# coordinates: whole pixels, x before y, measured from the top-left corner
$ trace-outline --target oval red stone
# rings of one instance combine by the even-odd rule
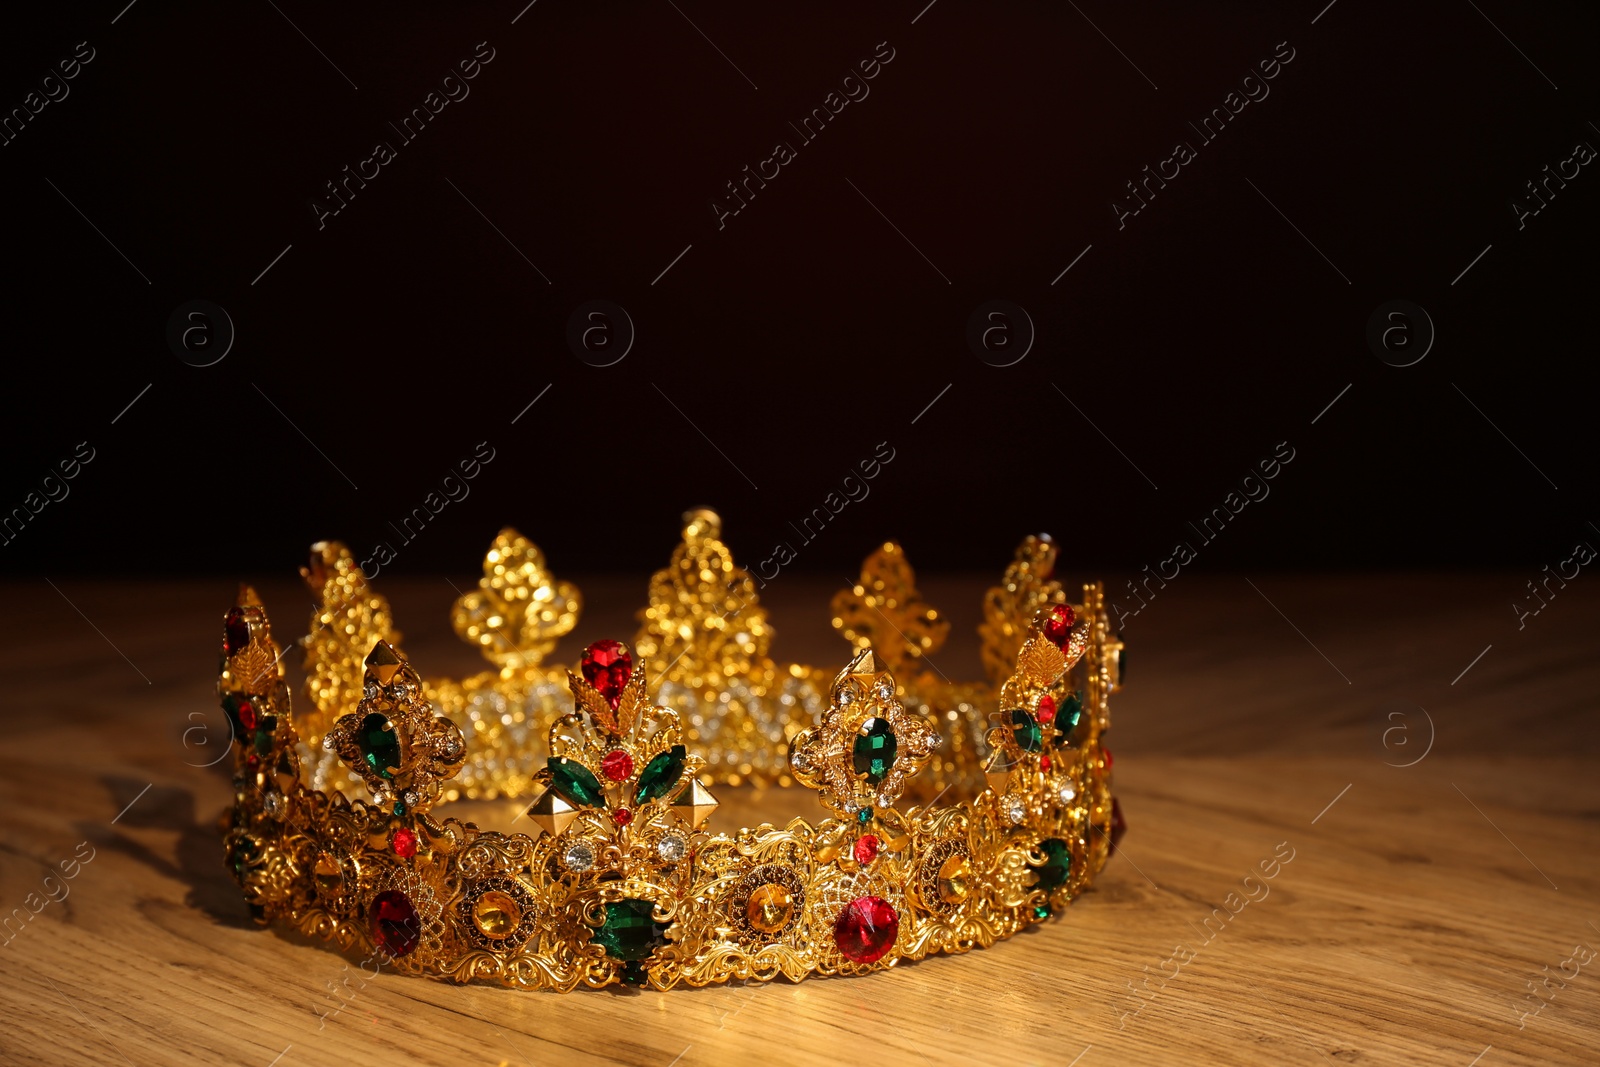
[[[877,896],[863,896],[851,901],[841,912],[835,923],[834,934],[836,945],[846,958],[859,963],[871,963],[880,959],[894,946],[898,933],[898,914],[890,904]]]
[[[626,808],[619,808],[614,811],[612,816],[614,823],[618,826],[625,826],[631,823],[633,815],[630,809]]]
[[[239,700],[237,707],[237,713],[241,726],[248,731],[256,730],[258,723],[258,717],[252,704],[249,700]]]
[[[602,758],[601,768],[604,775],[613,782],[623,782],[632,775],[634,768],[634,762],[629,754],[621,750],[614,750]]]
[[[1053,722],[1057,706],[1053,697],[1047,694],[1041,696],[1036,708],[1036,717],[1041,724],[1048,724]]]
[[[622,642],[611,639],[603,639],[592,644],[584,651],[580,663],[581,674],[615,709],[632,673],[633,660],[627,648]]]
[[[1058,647],[1064,648],[1068,641],[1071,630],[1076,621],[1075,614],[1069,605],[1056,605],[1052,609],[1043,627],[1044,636]]]
[[[420,939],[420,919],[415,908],[404,892],[397,890],[389,890],[378,894],[373,899],[369,914],[371,936],[377,946],[393,958],[403,957],[415,949]]]
[[[225,621],[224,651],[230,657],[248,645],[250,640],[249,624],[243,609],[236,606],[228,612]]]
[[[1102,745],[1102,750],[1103,766],[1105,770],[1109,772],[1112,768],[1113,764],[1113,757],[1110,749]]]
[[[879,838],[872,834],[865,834],[856,840],[853,846],[853,855],[857,863],[864,866],[870,864],[875,858],[878,852],[880,844]]]
[[[410,858],[415,856],[418,849],[418,838],[414,831],[406,828],[400,828],[395,830],[392,836],[392,846],[396,855],[402,858]]]
[[[1041,755],[1040,762],[1041,771],[1046,772],[1050,772],[1052,765],[1052,761],[1048,755]]]

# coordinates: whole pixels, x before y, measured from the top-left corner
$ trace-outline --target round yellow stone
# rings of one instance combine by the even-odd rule
[[[968,895],[971,870],[968,858],[960,854],[955,854],[948,857],[941,866],[937,875],[937,892],[942,902],[953,905],[961,902]]]
[[[747,920],[753,929],[764,934],[775,934],[788,923],[793,913],[794,902],[792,893],[786,886],[776,883],[768,883],[758,888],[749,895],[747,906]]]
[[[501,939],[513,934],[522,920],[522,909],[511,896],[496,889],[482,894],[473,905],[472,915],[474,923],[479,931],[491,939]]]

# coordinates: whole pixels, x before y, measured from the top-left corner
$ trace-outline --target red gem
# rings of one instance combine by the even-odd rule
[[[877,855],[880,843],[877,836],[867,833],[856,840],[853,847],[853,854],[856,862],[864,866],[870,864]]]
[[[841,912],[834,925],[834,936],[837,947],[846,958],[858,963],[872,963],[883,957],[893,946],[897,938],[899,922],[897,911],[888,903],[877,896],[863,896],[851,901]]]
[[[257,728],[258,718],[252,704],[249,700],[240,700],[237,706],[237,712],[240,723],[246,731],[253,731]]]
[[[225,621],[224,653],[230,656],[235,654],[248,645],[250,640],[250,629],[244,610],[236,606],[228,612]]]
[[[374,896],[369,914],[370,932],[375,944],[393,958],[403,957],[415,949],[420,939],[420,918],[406,894],[398,890],[389,890]]]
[[[634,763],[630,755],[622,750],[614,750],[606,755],[601,762],[601,768],[604,775],[613,782],[623,782],[633,774]]]
[[[1042,724],[1047,724],[1053,721],[1056,711],[1056,702],[1048,693],[1040,697],[1036,710],[1037,719]]]
[[[1114,854],[1120,841],[1128,828],[1118,800],[1113,796],[1112,802],[1110,838],[1110,849],[1108,854]]]
[[[1106,771],[1110,771],[1113,764],[1113,758],[1111,750],[1107,747],[1102,746],[1102,750],[1103,766]]]
[[[403,858],[411,858],[415,856],[418,848],[418,837],[411,829],[399,828],[394,831],[392,837],[392,846],[395,854]]]
[[[626,808],[619,808],[614,811],[612,817],[615,824],[620,827],[625,826],[631,823],[633,816],[631,811]]]
[[[1052,766],[1052,761],[1048,755],[1041,755],[1040,762],[1041,771],[1045,772],[1049,772]]]
[[[1043,627],[1043,633],[1045,637],[1060,648],[1064,648],[1068,641],[1072,629],[1076,621],[1075,614],[1069,605],[1056,605],[1051,609],[1050,614]]]
[[[618,640],[604,639],[592,644],[583,652],[580,665],[583,676],[606,699],[612,708],[616,708],[632,672],[633,660],[626,646]]]

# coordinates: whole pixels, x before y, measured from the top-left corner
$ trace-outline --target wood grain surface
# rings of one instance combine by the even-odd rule
[[[1579,576],[1521,628],[1510,604],[1533,575],[1185,576],[1126,621],[1130,682],[1112,706],[1117,785],[1131,830],[1096,886],[1059,919],[986,951],[932,959],[865,978],[694,990],[534,994],[356,971],[358,961],[279,929],[253,926],[223,865],[216,820],[230,794],[214,745],[227,734],[213,697],[216,643],[231,583],[19,583],[0,589],[5,728],[0,746],[0,917],[13,917],[0,940],[0,1056],[6,1063],[205,1064],[629,1064],[651,1067],[760,1063],[1069,1064],[1592,1064],[1600,1061],[1600,783],[1595,772],[1600,580]],[[476,669],[446,627],[447,581],[385,582],[414,660],[426,675]],[[837,664],[844,649],[826,628],[826,596],[840,583],[785,576],[768,595],[780,657]],[[924,594],[954,620],[956,636],[938,664],[947,674],[977,676],[975,626],[981,578],[924,579]],[[630,636],[643,582],[582,581],[590,609],[562,655],[601,635]],[[714,825],[813,811],[808,794],[727,791]],[[309,600],[296,585],[260,584],[280,641],[303,632]]]

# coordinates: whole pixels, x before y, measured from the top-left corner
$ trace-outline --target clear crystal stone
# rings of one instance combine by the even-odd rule
[[[270,818],[276,821],[281,820],[286,813],[287,807],[286,798],[280,793],[275,791],[264,794],[262,804],[264,813]]]
[[[662,860],[669,863],[675,863],[679,861],[685,856],[687,849],[687,844],[683,837],[670,833],[663,836],[657,844],[657,852]]]
[[[1076,795],[1076,790],[1072,784],[1068,783],[1062,785],[1059,790],[1059,795],[1060,801],[1064,804],[1069,803],[1075,799]]]
[[[895,799],[893,795],[887,792],[881,792],[877,797],[877,807],[888,808],[893,806]]]
[[[1027,813],[1026,806],[1022,798],[1015,796],[1010,796],[1003,799],[1001,803],[1001,813],[1006,822],[1011,825],[1017,825],[1024,821]]]
[[[878,682],[873,694],[882,702],[889,702],[893,700],[895,695],[895,686],[886,680]]]
[[[379,691],[379,687],[371,682],[365,685],[363,692],[366,700],[374,700],[378,695]]]
[[[593,847],[586,840],[578,840],[570,844],[563,855],[562,862],[569,870],[580,873],[589,870],[593,865],[595,857]]]

